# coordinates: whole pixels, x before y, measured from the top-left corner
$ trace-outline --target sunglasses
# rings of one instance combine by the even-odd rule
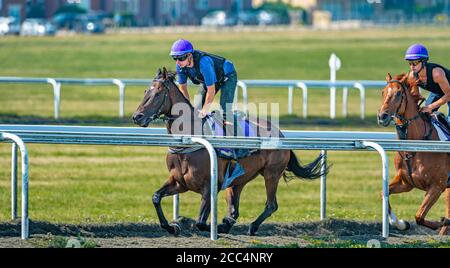
[[[409,61],[409,65],[412,66],[416,66],[423,61],[418,60],[416,61]]]
[[[182,61],[186,60],[187,56],[188,57],[187,53],[186,55],[178,56],[174,56],[172,57],[174,61]]]

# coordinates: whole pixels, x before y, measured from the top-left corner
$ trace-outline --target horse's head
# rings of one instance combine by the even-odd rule
[[[400,114],[405,111],[401,109],[406,99],[406,90],[405,85],[406,75],[402,75],[396,76],[394,80],[391,75],[388,73],[386,77],[387,85],[383,88],[382,93],[383,101],[380,109],[377,116],[378,118],[378,123],[384,126],[388,126],[392,119],[394,115]]]
[[[378,118],[378,123],[384,126],[388,126],[391,121],[394,117],[404,117],[408,100],[414,104],[414,107],[418,108],[417,103],[425,99],[420,95],[420,93],[417,85],[417,81],[413,78],[409,77],[409,75],[405,74],[398,75],[394,78],[388,73],[386,77],[387,84],[384,88],[382,92],[383,101],[377,116]]]
[[[147,127],[149,123],[163,115],[169,115],[171,107],[171,103],[169,94],[170,88],[175,85],[173,81],[175,76],[173,73],[167,71],[166,68],[159,69],[158,73],[148,89],[144,93],[144,97],[140,104],[132,116],[134,123],[142,127]]]

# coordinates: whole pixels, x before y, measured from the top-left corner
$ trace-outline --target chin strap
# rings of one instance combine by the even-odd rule
[[[426,66],[427,62],[428,61],[424,60],[420,62],[422,62],[422,65],[419,71],[417,72],[413,72],[413,74],[415,78],[415,79],[419,79],[419,74]]]

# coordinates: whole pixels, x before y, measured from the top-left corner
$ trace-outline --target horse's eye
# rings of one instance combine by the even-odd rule
[[[399,98],[401,95],[401,91],[398,91],[396,94],[396,98]]]

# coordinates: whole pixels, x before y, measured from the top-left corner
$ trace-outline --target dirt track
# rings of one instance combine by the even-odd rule
[[[409,246],[414,245],[418,247],[425,246],[432,241],[441,245],[450,246],[450,237],[439,237],[436,232],[412,224],[411,229],[406,232],[402,232],[391,229],[391,236],[387,241],[381,239],[381,224],[377,223],[336,220],[329,220],[322,222],[294,223],[287,224],[275,223],[262,224],[257,236],[246,236],[248,225],[238,223],[228,235],[219,235],[219,241],[210,241],[208,232],[200,232],[195,227],[195,222],[190,219],[183,218],[180,222],[182,229],[180,236],[176,237],[170,235],[155,224],[141,224],[77,225],[54,224],[43,222],[30,222],[30,229],[31,239],[23,242],[20,238],[20,223],[0,223],[0,247],[40,247],[55,246],[49,242],[57,238],[64,241],[70,238],[80,237],[92,241],[96,247],[137,247],[153,248],[158,247],[181,248],[234,248],[257,247],[302,247],[313,246],[317,247],[330,246],[366,246],[368,241],[374,239],[382,240],[383,245]]]

